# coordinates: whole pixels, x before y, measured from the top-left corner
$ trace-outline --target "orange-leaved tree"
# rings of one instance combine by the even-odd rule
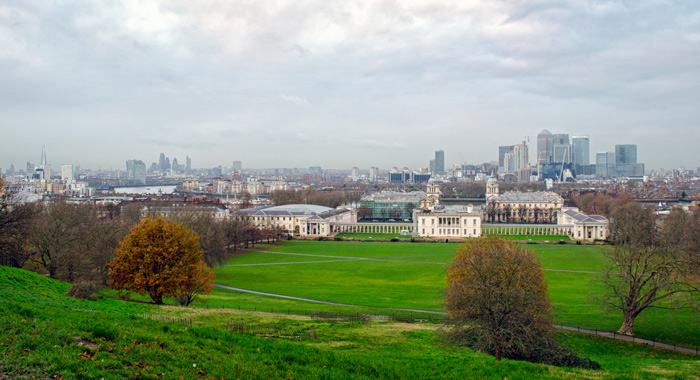
[[[163,304],[163,297],[180,297],[181,303],[189,305],[199,294],[211,292],[214,273],[204,263],[202,250],[200,249],[198,236],[187,228],[179,224],[159,218],[154,219],[148,218],[132,229],[131,233],[121,242],[116,252],[116,256],[108,265],[113,289],[124,290],[148,295],[157,304]]]

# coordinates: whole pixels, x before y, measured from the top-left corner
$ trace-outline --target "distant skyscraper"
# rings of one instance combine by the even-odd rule
[[[444,152],[443,150],[437,150],[435,153],[435,173],[438,175],[444,175],[445,173]]]
[[[572,136],[573,163],[577,165],[590,165],[590,160],[589,153],[590,155],[589,140],[589,136],[578,135],[580,136]]]
[[[502,171],[506,171],[506,156],[509,152],[513,151],[514,146],[512,145],[508,145],[510,146],[499,146],[499,157],[498,155],[499,161],[499,170]]]
[[[175,171],[179,171],[179,167],[178,163],[177,158],[173,158],[172,165],[172,170]]]
[[[158,164],[159,170],[164,171],[168,169],[166,166],[166,157],[164,153],[160,153],[159,162]]]
[[[191,163],[191,158],[188,156],[186,156],[186,171],[188,171],[188,172],[192,170]]]
[[[351,177],[354,181],[355,180],[359,179],[360,176],[359,169],[358,167],[353,167],[351,171]]]
[[[537,165],[543,165],[552,162],[553,152],[553,140],[554,136],[551,132],[545,129],[538,134],[537,139]]]
[[[64,181],[73,181],[74,179],[74,170],[73,165],[62,165],[61,168],[61,180]]]
[[[233,161],[232,166],[232,171],[237,172],[242,172],[242,162],[240,161]]]
[[[45,146],[42,148],[41,163],[39,168],[42,170],[43,176],[41,179],[44,179],[49,180],[51,176],[51,168],[47,161]]]
[[[615,146],[615,164],[617,175],[625,177],[628,176],[640,176],[644,175],[644,164],[638,163],[637,160],[637,144],[621,144]]]
[[[529,150],[526,141],[521,142],[523,143],[507,146],[499,146],[499,171],[508,172],[513,172],[525,169],[529,169]]]
[[[616,165],[633,164],[637,164],[637,146],[634,144],[624,144],[620,145],[615,145],[615,153]]]
[[[529,150],[526,141],[524,141],[520,144],[513,145],[514,161],[515,170],[529,169]]]
[[[140,160],[126,160],[127,178],[135,184],[142,185],[146,185],[146,166],[144,162]]]
[[[569,141],[569,134],[554,134],[552,140],[552,162],[559,163],[570,163],[572,162],[571,158],[572,154],[571,150],[571,145]]]
[[[369,176],[370,180],[375,181],[378,176],[378,168],[376,167],[371,167],[369,171]]]
[[[616,169],[615,160],[615,152],[597,152],[596,155],[596,176],[601,177],[611,177],[615,176],[615,167]]]

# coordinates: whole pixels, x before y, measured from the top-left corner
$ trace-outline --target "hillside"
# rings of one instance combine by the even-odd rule
[[[256,379],[264,378],[327,379],[505,378],[514,379],[550,378],[691,378],[700,372],[700,363],[695,357],[575,334],[564,337],[578,352],[600,362],[605,370],[597,371],[562,368],[505,360],[499,363],[491,357],[465,349],[445,346],[440,343],[437,325],[376,322],[367,325],[299,317],[226,310],[162,306],[123,301],[107,297],[97,301],[76,300],[65,295],[71,285],[45,278],[30,272],[0,266],[0,378],[52,378],[75,379],[113,378]],[[228,321],[244,323],[273,331],[275,326],[298,332],[313,326],[319,339],[304,335],[301,339],[270,338],[226,332]],[[166,317],[192,319],[192,326],[143,318],[144,314],[159,318]]]

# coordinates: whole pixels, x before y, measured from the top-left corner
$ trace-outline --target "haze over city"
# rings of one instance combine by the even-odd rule
[[[156,162],[161,151],[182,161],[189,155],[195,167],[211,167],[242,159],[248,168],[321,166],[330,168],[410,166],[424,168],[436,149],[444,149],[446,164],[498,160],[498,146],[518,143],[529,136],[532,146],[539,131],[590,135],[590,153],[614,150],[615,144],[638,144],[638,160],[649,168],[700,167],[696,144],[700,139],[700,3],[692,1],[591,1],[569,2],[545,1],[425,1],[402,4],[390,1],[348,3],[343,1],[206,3],[181,1],[96,3],[84,1],[52,3],[25,1],[0,5],[0,127],[4,136],[0,145],[0,168],[21,167],[28,161],[38,163],[44,144],[51,164],[78,164],[85,168],[123,168],[126,159]]]

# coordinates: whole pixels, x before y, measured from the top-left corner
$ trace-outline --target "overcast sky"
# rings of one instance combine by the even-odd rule
[[[592,162],[596,151],[613,150],[615,144],[638,144],[638,159],[650,168],[699,167],[700,156],[700,1],[574,1],[523,0],[451,1],[191,1],[85,1],[5,0],[0,5],[0,168],[24,168],[27,161],[38,164],[45,144],[50,165],[78,164],[85,168],[124,168],[126,159],[141,159],[149,166],[162,152],[184,164],[186,154],[191,157],[194,167],[230,166],[234,159],[251,168],[321,166],[325,168],[426,167],[437,148],[445,151],[446,165],[497,160],[498,145],[512,145],[530,136],[531,160],[535,160],[536,136],[544,127],[554,133],[589,134]]]

